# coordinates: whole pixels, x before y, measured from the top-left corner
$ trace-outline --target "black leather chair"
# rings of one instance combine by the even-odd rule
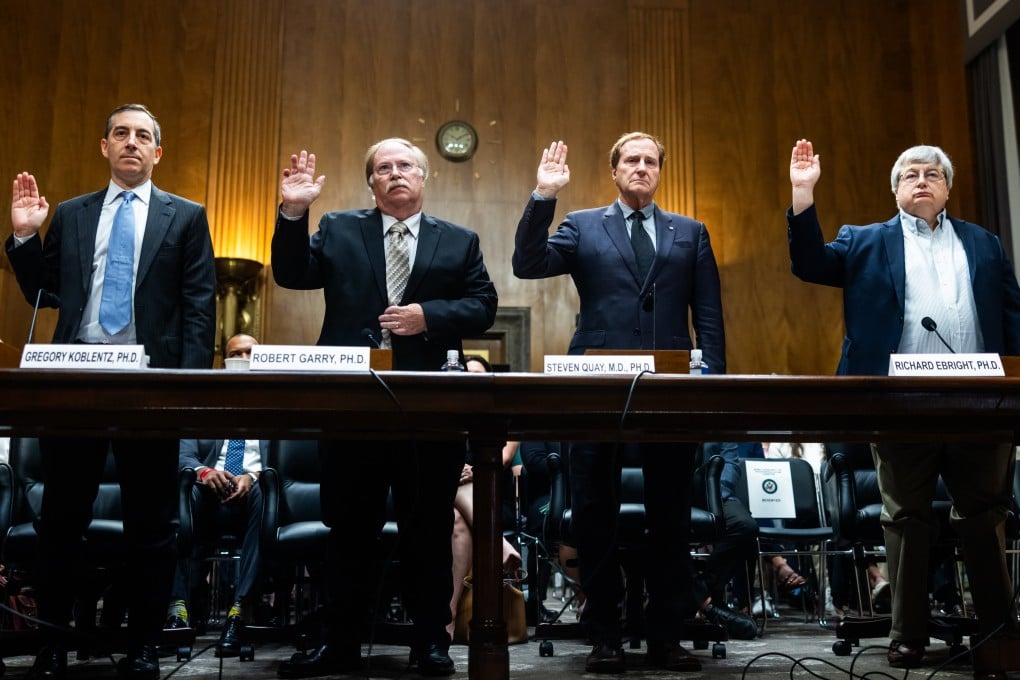
[[[79,577],[75,606],[75,628],[79,632],[77,654],[80,659],[88,658],[100,650],[120,648],[119,631],[131,594],[123,592],[117,587],[130,550],[124,540],[120,500],[120,490],[114,457],[111,452],[107,457],[106,464],[93,506],[93,516],[85,536],[83,564],[87,569]],[[36,565],[38,538],[34,524],[41,511],[44,483],[39,445],[36,438],[15,437],[11,440],[9,466],[11,477],[11,507],[0,544],[0,561],[11,569],[24,574],[29,584]],[[194,635],[186,631],[166,631],[161,643],[175,647],[179,661],[190,658]],[[97,628],[98,604],[101,600],[104,606],[99,623],[103,626],[102,636]],[[5,652],[18,646],[5,644],[1,647]],[[34,651],[39,643],[34,642],[30,651]]]
[[[643,619],[644,587],[643,562],[646,539],[645,509],[643,503],[643,473],[640,467],[624,466],[621,472],[621,502],[616,535],[621,567],[625,571],[627,587],[624,620],[624,637],[629,639],[631,648],[638,648],[644,633]],[[717,455],[709,459],[695,481],[694,505],[691,510],[691,545],[696,546],[711,544],[726,531],[720,480],[724,463],[723,458]],[[554,454],[548,457],[551,484],[550,505],[546,521],[544,542],[554,552],[561,543],[571,545],[571,523],[572,515],[569,505],[569,490],[565,460]],[[683,637],[692,641],[695,649],[706,649],[712,641],[713,658],[724,658],[726,653],[725,643],[729,634],[723,626],[692,621],[683,628]],[[552,622],[536,624],[535,637],[540,640],[540,656],[550,656],[554,653],[551,640],[585,638],[581,624]]]
[[[260,542],[260,550],[267,568],[274,571],[289,570],[295,582],[298,600],[294,605],[296,620],[281,637],[294,638],[299,649],[306,649],[317,632],[318,621],[314,615],[321,603],[321,575],[325,564],[328,529],[321,520],[320,483],[321,475],[317,440],[275,440],[270,443],[268,466],[260,476],[259,481],[263,496],[263,514]],[[376,622],[390,625],[378,625],[369,635],[377,643],[410,644],[411,636],[410,626],[398,603],[382,607]],[[380,549],[384,557],[393,555],[397,534],[395,512],[389,503],[389,520],[384,527]],[[395,568],[388,568],[385,587],[379,590],[386,603],[392,603],[396,585]]]
[[[788,558],[807,558],[820,557],[818,573],[814,580],[809,579],[809,586],[803,595],[806,620],[814,617],[820,620],[823,616],[824,600],[817,595],[826,591],[825,563],[833,537],[833,528],[828,525],[814,471],[810,463],[802,458],[774,459],[744,458],[745,478],[750,484],[753,477],[747,473],[747,466],[763,463],[788,463],[793,492],[794,517],[759,519],[758,551],[759,588],[764,602],[766,590],[765,576],[767,564],[766,557],[781,555]],[[754,508],[749,503],[748,484],[740,484],[737,489],[739,497],[753,513]],[[764,606],[759,630],[764,633],[768,618]],[[771,549],[766,546],[781,546]]]

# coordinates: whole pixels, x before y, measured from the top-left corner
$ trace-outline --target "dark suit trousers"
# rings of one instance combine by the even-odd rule
[[[177,525],[178,469],[178,440],[117,439],[112,441],[121,491],[122,514],[128,554],[125,589],[129,604],[129,651],[135,651],[138,645],[157,642],[161,631],[173,577]],[[83,540],[92,517],[92,508],[102,476],[111,441],[104,439],[41,438],[40,445],[45,482],[41,516],[36,525],[40,538],[40,578],[39,609],[42,619],[64,626],[70,619],[76,581],[82,572]]]
[[[465,458],[465,442],[364,442],[324,441],[319,443],[322,473],[321,494],[323,521],[331,529],[327,547],[327,642],[350,650],[360,642],[365,613],[385,607],[388,603],[378,602],[380,574],[391,566],[379,560],[392,556],[380,554],[379,537],[386,519],[386,495],[391,486],[399,530],[398,556],[404,604],[414,622],[414,645],[450,643],[445,627],[451,621],[452,571],[451,537],[453,529],[453,504]]]
[[[240,499],[225,505],[210,487],[196,483],[192,489],[191,502],[194,522],[195,540],[200,545],[216,545],[222,535],[231,535],[241,539],[238,581],[236,591],[238,599],[257,594],[261,575],[261,560],[259,554],[259,537],[263,504],[261,491],[257,483],[252,485],[250,493]],[[194,579],[190,579],[191,569],[190,559],[180,559],[178,563],[174,580],[173,599],[184,599],[193,604],[188,597]]]
[[[694,576],[690,556],[690,511],[695,444],[643,444],[639,446],[644,474],[644,493],[648,538],[646,565],[647,594],[646,627],[648,640],[678,640],[682,621],[695,613],[699,605],[693,591]],[[571,528],[578,552],[582,588],[587,597],[581,620],[593,641],[619,641],[621,636],[620,607],[624,592],[614,537],[620,505],[620,460],[614,444],[575,442],[570,445],[569,464],[572,517]]]

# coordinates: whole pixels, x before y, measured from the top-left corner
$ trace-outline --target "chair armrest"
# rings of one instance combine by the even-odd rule
[[[192,503],[192,491],[197,481],[197,476],[194,468],[182,468],[179,474],[179,502],[178,509],[179,525],[177,535],[177,547],[179,555],[190,555],[194,542],[194,521]]]
[[[260,529],[260,552],[263,558],[273,558],[277,550],[277,541],[280,518],[279,506],[281,494],[280,486],[281,482],[280,476],[276,468],[268,467],[261,472],[258,481],[263,499],[261,528]]]
[[[560,454],[556,452],[550,452],[547,458],[547,462],[550,484],[550,495],[549,505],[543,528],[544,540],[548,547],[559,543],[562,537],[561,522],[566,506],[567,482],[562,459]]]

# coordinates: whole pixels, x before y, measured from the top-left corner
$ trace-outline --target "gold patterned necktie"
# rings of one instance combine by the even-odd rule
[[[409,257],[409,244],[406,236],[409,232],[408,227],[402,222],[396,222],[388,229],[385,249],[386,265],[386,280],[388,301],[389,305],[399,305],[404,293],[410,272]],[[381,329],[382,340],[381,345],[384,349],[391,348],[391,334],[389,329]]]

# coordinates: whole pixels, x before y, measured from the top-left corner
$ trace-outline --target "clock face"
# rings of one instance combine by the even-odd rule
[[[476,130],[468,123],[463,121],[455,120],[443,124],[439,129],[436,136],[436,144],[441,155],[448,160],[460,162],[470,159],[477,149],[478,140]]]

